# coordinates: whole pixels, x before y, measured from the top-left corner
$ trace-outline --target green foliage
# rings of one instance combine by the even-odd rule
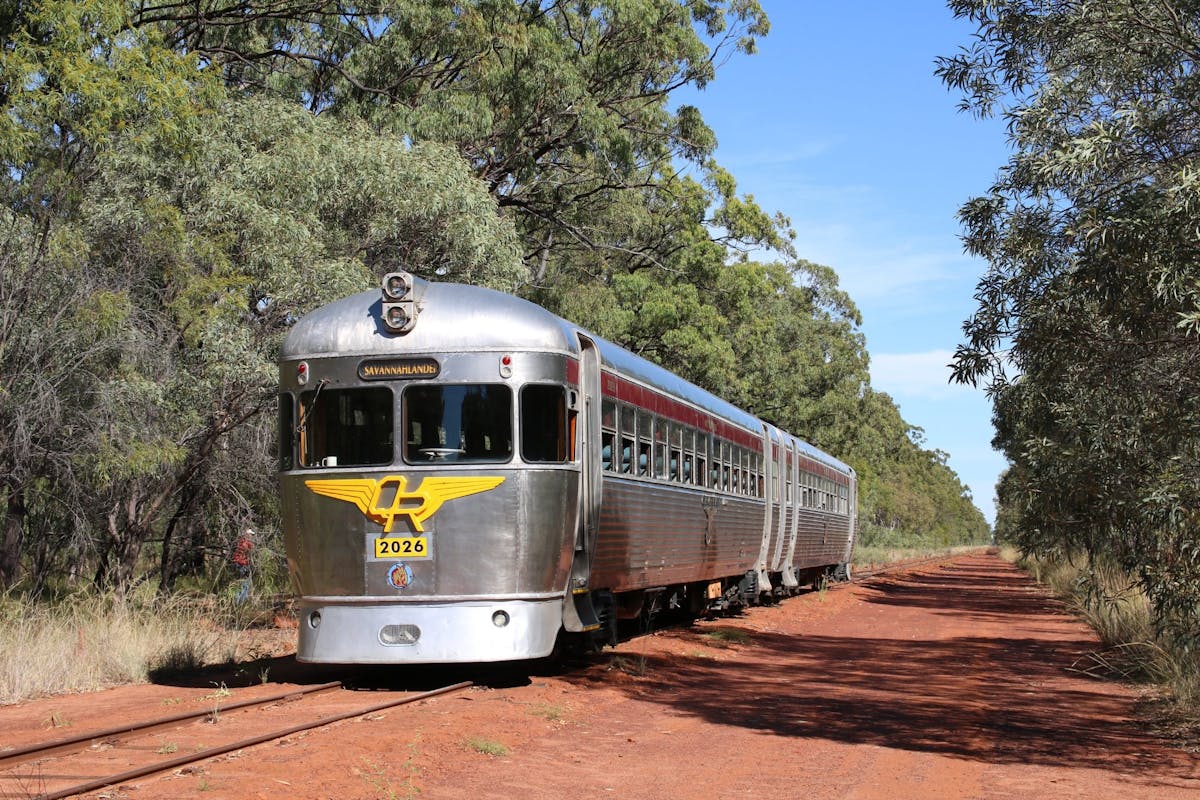
[[[510,751],[508,747],[502,743],[493,739],[481,736],[470,737],[466,741],[466,745],[470,748],[481,754],[500,757],[508,755]]]
[[[1112,562],[1138,579],[1152,603],[1158,624],[1187,640],[1200,623],[1200,516],[1200,388],[1197,377],[1200,252],[1194,244],[1200,216],[1196,131],[1200,129],[1200,94],[1192,57],[1200,43],[1200,17],[1194,3],[952,2],[955,13],[980,25],[975,45],[941,61],[940,73],[949,85],[964,91],[964,106],[985,115],[1003,106],[1015,152],[987,195],[969,202],[961,211],[969,249],[991,264],[977,290],[978,310],[965,326],[967,340],[956,357],[959,379],[986,382],[995,404],[996,442],[1013,464],[1001,483],[1001,534],[1031,553],[1058,559],[1085,552],[1089,563]]]
[[[520,293],[853,462],[864,479],[863,514],[892,529],[962,536],[972,506],[941,458],[922,450],[888,398],[871,392],[858,312],[830,269],[795,257],[788,220],[763,210],[712,157],[717,141],[695,106],[670,107],[675,88],[706,85],[730,51],[751,52],[768,23],[756,0],[629,0],[549,4],[522,0],[390,0],[354,10],[332,3],[141,5],[115,0],[43,0],[13,5],[0,23],[0,152],[7,203],[0,224],[0,584],[51,593],[87,579],[123,587],[154,574],[160,588],[224,585],[230,544],[249,527],[259,536],[257,576],[268,588],[281,586],[273,479],[275,352],[289,322],[322,302],[373,285],[377,275],[401,264],[431,279],[483,284]],[[749,260],[750,251],[771,254],[771,264]]]
[[[238,528],[271,505],[270,435],[251,436],[253,448],[229,454],[228,442],[241,426],[270,424],[260,412],[273,405],[274,353],[288,320],[327,300],[372,284],[374,275],[410,258],[449,278],[513,289],[523,274],[512,224],[496,214],[496,204],[453,150],[432,143],[416,147],[358,125],[315,116],[294,105],[259,97],[194,107],[185,128],[165,130],[160,120],[122,117],[93,142],[79,136],[66,145],[78,156],[63,169],[63,152],[43,168],[30,149],[23,166],[10,161],[9,173],[46,174],[75,187],[69,196],[14,213],[0,240],[0,351],[5,378],[0,404],[0,431],[9,468],[2,471],[6,517],[0,578],[9,585],[19,569],[23,538],[30,529],[71,530],[78,536],[45,556],[95,560],[97,579],[125,584],[132,578],[147,538],[162,536],[162,582],[169,584],[178,568],[171,556],[172,537],[186,532],[194,543],[214,539],[208,526]],[[119,30],[109,33],[127,48],[156,46]],[[145,75],[116,75],[136,97]],[[105,62],[105,49],[93,44],[78,59]],[[27,178],[12,191],[36,190],[38,183]],[[54,574],[51,560],[37,565],[37,575]]]
[[[270,92],[315,111],[366,120],[374,127],[419,142],[449,142],[463,155],[504,208],[514,215],[531,263],[551,249],[607,249],[609,256],[640,262],[661,260],[655,240],[606,223],[614,206],[652,201],[661,207],[675,204],[677,160],[705,170],[716,141],[694,107],[668,109],[668,94],[682,85],[705,86],[730,48],[752,53],[755,38],[769,29],[757,0],[626,0],[604,3],[544,3],[527,0],[389,0],[364,7],[350,16],[340,4],[283,2],[266,9],[246,9],[208,1],[194,7],[142,8],[134,24],[159,30],[166,40],[219,66],[228,87]]]

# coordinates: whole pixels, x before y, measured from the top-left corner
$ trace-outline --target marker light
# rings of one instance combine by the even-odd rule
[[[499,363],[499,372],[502,378],[512,378],[513,370],[513,358],[511,354],[505,354],[501,356]]]
[[[306,385],[309,379],[309,368],[307,362],[300,362],[297,366],[296,378],[298,385],[302,386]]]

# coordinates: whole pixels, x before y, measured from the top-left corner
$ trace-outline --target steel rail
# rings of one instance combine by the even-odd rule
[[[188,712],[138,723],[132,723],[107,729],[89,732],[68,738],[35,744],[15,750],[0,752],[0,770],[33,760],[83,749],[95,742],[133,734],[140,734],[173,727],[195,719],[211,716],[214,711],[210,709]],[[343,685],[339,682],[331,682],[293,690],[264,697],[244,700],[218,706],[220,711],[230,711],[294,699],[339,688]]]
[[[472,682],[466,681],[449,686],[347,712],[337,714],[225,745],[221,745],[191,754],[155,763],[114,775],[73,786],[54,792],[38,795],[34,800],[58,800],[182,766],[209,758],[250,747],[270,741],[337,722],[403,705],[472,686]]]
[[[942,554],[919,559],[900,561],[882,565],[870,570],[856,571],[849,582],[852,583],[908,568],[913,568],[935,563],[943,562],[962,554]]]

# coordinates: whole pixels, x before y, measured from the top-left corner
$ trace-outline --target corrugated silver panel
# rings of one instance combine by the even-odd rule
[[[605,481],[599,533],[593,565],[592,586],[620,591],[740,575],[753,567],[762,543],[763,503],[740,498],[722,498],[726,504],[712,509],[711,529],[701,501],[702,493],[668,486],[609,478]]]
[[[850,531],[849,518],[806,508],[801,511],[799,538],[797,545],[794,566],[801,569],[809,567],[833,565],[842,562]]]

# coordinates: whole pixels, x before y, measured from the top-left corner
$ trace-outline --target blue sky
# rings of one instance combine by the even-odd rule
[[[981,390],[949,384],[949,361],[962,336],[961,325],[974,309],[973,291],[985,264],[964,254],[956,211],[970,196],[985,193],[1009,153],[1002,125],[957,111],[959,96],[946,89],[934,75],[934,59],[970,42],[972,27],[956,20],[938,0],[869,1],[847,4],[761,0],[772,23],[755,56],[733,55],[704,91],[677,99],[696,104],[718,139],[717,160],[737,178],[740,193],[751,194],[765,210],[790,216],[800,257],[833,267],[862,313],[874,388],[892,395],[907,422],[925,430],[925,447],[941,449],[990,522],[994,520],[994,485],[1006,462],[991,447],[990,405]]]

